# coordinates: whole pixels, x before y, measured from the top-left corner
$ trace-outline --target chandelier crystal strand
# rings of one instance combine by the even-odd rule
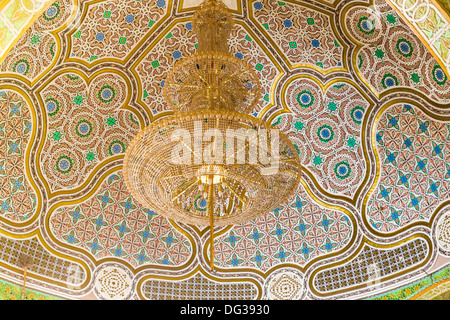
[[[207,200],[208,204],[208,214],[210,218],[210,267],[212,271],[214,268],[214,248],[213,244],[214,234],[214,186],[214,180],[215,176],[214,175],[210,175],[208,176],[209,184],[209,191]]]
[[[229,51],[228,42],[233,26],[232,15],[221,0],[205,0],[193,15],[193,29],[198,39],[197,52],[175,64],[167,76],[163,92],[164,98],[174,111],[173,115],[157,121],[142,130],[131,142],[126,151],[124,161],[124,173],[126,185],[135,199],[142,205],[178,222],[210,227],[210,265],[213,270],[213,247],[214,225],[222,226],[242,223],[266,214],[285,201],[295,190],[299,184],[301,168],[298,152],[287,136],[276,130],[268,123],[249,114],[259,102],[261,89],[257,75],[247,63],[233,56]]]

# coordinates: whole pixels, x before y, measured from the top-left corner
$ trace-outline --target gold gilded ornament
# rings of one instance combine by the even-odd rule
[[[134,138],[126,150],[124,161],[124,174],[127,187],[138,202],[166,217],[184,223],[198,225],[209,225],[211,229],[211,268],[213,268],[213,237],[214,225],[228,225],[241,223],[265,215],[282,203],[294,192],[299,183],[301,168],[297,150],[286,136],[264,121],[249,114],[258,102],[261,89],[257,75],[247,63],[235,57],[229,52],[228,41],[233,25],[231,14],[221,0],[205,0],[193,16],[193,29],[199,39],[196,53],[178,62],[169,73],[166,79],[163,93],[166,101],[174,111],[173,115],[149,125]]]

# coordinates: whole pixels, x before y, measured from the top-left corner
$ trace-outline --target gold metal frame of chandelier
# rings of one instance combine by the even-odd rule
[[[227,225],[245,222],[263,215],[288,199],[300,182],[301,165],[297,150],[287,136],[280,132],[279,137],[284,150],[277,152],[281,164],[277,171],[269,174],[262,173],[268,166],[262,162],[247,164],[218,162],[189,164],[185,166],[170,164],[169,159],[170,148],[174,147],[171,134],[176,128],[184,130],[190,136],[199,132],[195,122],[208,121],[207,129],[216,130],[222,134],[229,129],[238,130],[272,130],[271,125],[262,120],[249,115],[260,101],[261,87],[257,74],[249,64],[233,56],[229,51],[228,42],[234,22],[231,13],[221,0],[205,0],[198,8],[192,18],[193,30],[199,40],[196,53],[176,63],[166,78],[162,96],[175,112],[175,114],[150,125],[139,132],[129,145],[125,153],[123,169],[126,185],[135,199],[145,207],[158,208],[159,212],[168,218],[190,224],[210,226],[210,268],[214,270],[214,225]],[[206,201],[206,208],[201,210],[197,204],[200,198]],[[244,146],[255,144],[249,139]],[[194,204],[195,209],[192,213],[190,209]],[[244,140],[249,137],[242,134]],[[217,139],[214,135],[214,147]]]
[[[202,166],[211,165],[210,163],[201,163],[197,165],[179,166],[175,169],[175,165],[167,166],[173,172],[160,171],[162,167],[170,164],[170,155],[165,150],[173,147],[176,142],[170,142],[170,136],[173,131],[183,126],[186,122],[203,121],[207,119],[220,119],[234,123],[240,123],[240,127],[247,128],[256,127],[269,130],[271,126],[264,121],[249,115],[226,112],[217,113],[213,111],[198,111],[191,113],[178,114],[159,120],[156,125],[152,124],[142,130],[130,143],[125,154],[123,170],[127,187],[141,204],[147,207],[157,206],[165,209],[163,213],[168,218],[185,223],[197,225],[208,225],[209,219],[181,209],[172,209],[164,204],[166,200],[172,202],[177,196],[188,190],[179,188],[183,181],[183,175],[200,176],[197,172]],[[279,177],[296,177],[292,187],[284,191],[285,197],[277,197],[271,205],[273,207],[266,207],[268,212],[289,196],[298,185],[301,171],[300,160],[295,148],[288,137],[280,133],[280,146],[284,147],[286,151],[284,156],[279,159],[280,164],[278,176],[268,174],[267,179],[271,178],[273,180],[252,180],[250,176],[245,179],[238,176],[228,169],[227,177],[234,180],[241,179],[248,184],[252,183],[263,189],[271,186],[264,186],[264,181],[276,181],[282,183],[288,183]],[[265,213],[250,210],[246,215],[237,216],[233,214],[229,215],[225,214],[221,216],[216,215],[214,220],[217,225],[227,225],[241,223],[256,218]],[[165,183],[173,183],[177,187],[172,187],[169,193],[158,193],[168,199],[156,198],[156,191],[148,189],[148,185],[156,185],[161,186],[161,182],[156,181],[160,178],[171,180]],[[236,169],[247,164],[227,165],[224,161],[222,167]],[[234,192],[236,198],[242,197],[239,192]],[[254,170],[260,171],[261,165],[256,165]],[[186,182],[186,188],[194,182]],[[143,179],[147,179],[148,184],[143,183]],[[204,175],[208,175],[207,171]]]
[[[217,128],[215,124],[220,123],[226,127],[230,124],[247,129],[252,128],[270,129],[270,125],[264,121],[252,116],[223,110],[219,113],[214,110],[198,110],[192,113],[181,113],[159,120],[156,125],[152,124],[142,130],[130,143],[125,154],[123,170],[125,183],[135,199],[145,207],[152,208],[158,208],[159,212],[170,219],[189,224],[210,226],[211,236],[211,269],[213,262],[213,251],[214,225],[227,225],[241,223],[258,217],[271,211],[280,203],[285,202],[299,184],[301,171],[300,160],[295,148],[289,138],[281,133],[279,137],[281,153],[279,172],[265,177],[260,175],[261,165],[225,164],[221,165],[201,163],[197,165],[181,166],[170,165],[170,151],[175,147],[169,136],[175,131],[186,126],[192,128],[195,121],[203,122],[207,119],[210,127]],[[225,186],[230,196],[229,205],[233,204],[234,211],[226,212],[221,217],[222,211],[214,212],[216,192],[225,176]],[[193,211],[187,211],[181,206],[182,202],[177,200],[182,196],[191,197],[188,203],[191,207],[202,193],[207,205],[205,214],[199,215],[197,209]],[[246,168],[246,174],[232,173],[238,167]],[[257,192],[250,198],[245,194],[253,189]],[[197,185],[204,183],[204,187],[201,191],[197,190]]]

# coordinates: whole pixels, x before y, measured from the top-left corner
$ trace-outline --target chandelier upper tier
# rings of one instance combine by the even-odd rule
[[[124,161],[124,174],[127,187],[138,202],[162,215],[177,221],[197,225],[227,225],[241,223],[268,213],[288,198],[298,186],[301,168],[298,153],[289,139],[283,134],[266,122],[249,114],[259,102],[261,88],[257,75],[247,63],[235,57],[229,52],[228,41],[234,24],[232,15],[221,0],[205,0],[193,15],[192,26],[198,40],[197,52],[175,64],[165,80],[163,96],[174,111],[173,115],[154,122],[139,133],[127,148]]]

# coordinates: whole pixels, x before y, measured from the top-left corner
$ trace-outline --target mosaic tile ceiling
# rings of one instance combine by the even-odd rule
[[[215,228],[213,240],[215,271],[209,270],[210,229],[170,221],[150,208],[141,207],[126,189],[121,165],[127,145],[141,128],[171,113],[161,95],[165,77],[175,62],[197,51],[190,19],[198,1],[154,0],[58,0],[51,4],[19,39],[0,66],[0,272],[2,297],[15,298],[24,276],[17,263],[20,254],[31,254],[34,263],[27,271],[27,297],[47,299],[339,299],[446,299],[448,289],[450,248],[450,80],[432,53],[386,1],[283,1],[270,0],[226,1],[237,21],[229,42],[233,55],[248,62],[259,75],[263,90],[260,101],[251,115],[265,119],[290,137],[304,165],[301,182],[293,196],[264,217],[238,225]]]

